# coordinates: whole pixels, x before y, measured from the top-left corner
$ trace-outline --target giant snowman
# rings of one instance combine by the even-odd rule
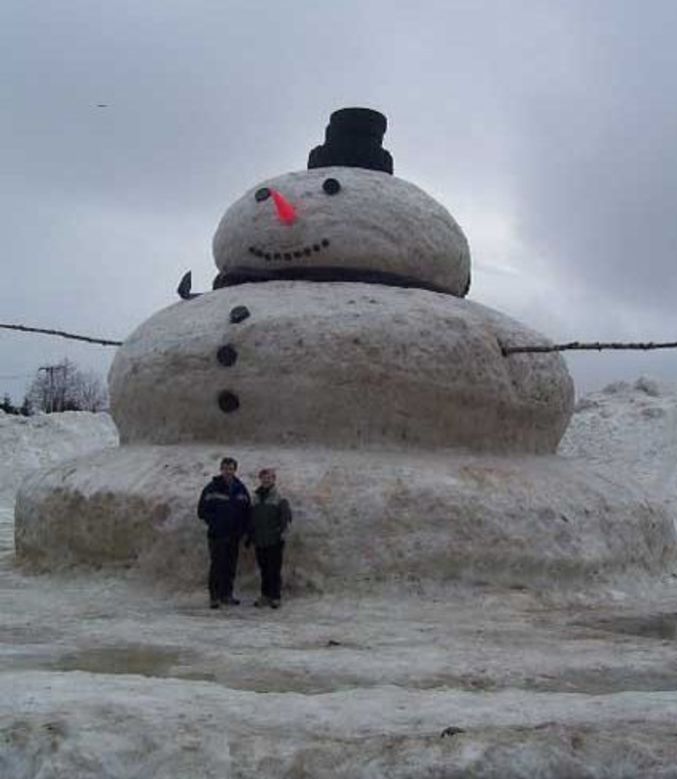
[[[81,563],[134,565],[153,575],[182,584],[200,582],[206,568],[203,530],[195,516],[196,495],[224,454],[236,456],[249,483],[260,466],[275,466],[297,516],[288,554],[288,581],[297,587],[358,586],[366,582],[402,577],[440,582],[459,578],[530,585],[633,569],[660,570],[674,552],[673,525],[661,509],[617,475],[590,470],[553,454],[573,412],[573,385],[562,358],[554,353],[505,354],[503,347],[547,343],[541,336],[498,312],[464,299],[470,285],[470,255],[465,235],[447,210],[418,187],[393,175],[392,157],[382,146],[386,117],[370,109],[348,108],[332,113],[324,144],[311,151],[307,169],[258,182],[225,212],[213,239],[217,272],[212,291],[195,296],[187,274],[179,288],[182,300],[154,315],[131,334],[116,354],[109,376],[112,413],[120,433],[121,447],[44,473],[24,484],[17,501],[16,544],[20,559],[44,568]]]

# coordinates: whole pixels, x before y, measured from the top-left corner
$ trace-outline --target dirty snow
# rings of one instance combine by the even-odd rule
[[[241,607],[209,612],[202,590],[168,591],[124,573],[97,572],[28,576],[16,568],[12,542],[12,493],[20,473],[115,443],[109,420],[101,415],[54,415],[53,419],[0,418],[0,615],[0,778],[71,777],[126,779],[133,777],[407,777],[677,777],[677,746],[674,724],[677,713],[677,582],[670,574],[661,580],[616,580],[573,591],[552,589],[545,593],[477,585],[390,585],[361,595],[311,593],[289,597],[279,612],[251,609],[254,592],[245,590]],[[675,504],[677,388],[641,379],[582,398],[561,448],[563,455],[608,464]]]

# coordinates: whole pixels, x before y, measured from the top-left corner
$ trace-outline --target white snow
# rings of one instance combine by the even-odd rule
[[[653,495],[668,499],[677,512],[677,386],[643,377],[633,382],[616,382],[579,400],[576,407],[576,413],[560,445],[560,452],[566,456],[581,457],[592,463],[609,465],[627,471]]]
[[[70,411],[58,414],[39,414],[29,417],[10,415],[0,409],[0,502],[13,501],[15,492],[24,476],[31,472],[46,468],[74,457],[86,455],[100,449],[117,445],[118,437],[114,422],[108,414],[77,411]]]
[[[17,568],[12,545],[12,495],[21,474],[115,443],[114,431],[105,415],[64,414],[30,419],[0,416],[0,671],[0,778],[64,777],[145,777],[407,777],[676,777],[677,751],[673,725],[677,714],[677,595],[675,578],[625,577],[565,590],[554,587],[542,592],[494,586],[403,582],[353,594],[295,594],[278,613],[250,608],[255,591],[245,589],[243,606],[209,612],[203,590],[172,591],[148,584],[129,572],[93,571],[34,577]],[[677,388],[643,379],[582,398],[561,446],[563,456],[613,468],[617,481],[638,479],[675,509]]]

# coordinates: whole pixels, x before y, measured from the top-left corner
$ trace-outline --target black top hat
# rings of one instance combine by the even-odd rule
[[[361,167],[393,174],[393,161],[389,152],[381,147],[387,124],[387,118],[382,114],[369,108],[343,108],[332,113],[325,134],[325,143],[314,148],[310,153],[308,161],[308,169],[331,166]]]

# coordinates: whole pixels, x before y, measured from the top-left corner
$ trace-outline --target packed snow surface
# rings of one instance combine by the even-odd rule
[[[151,585],[129,572],[72,571],[58,575],[29,576],[17,567],[12,544],[13,490],[21,474],[115,443],[115,434],[106,416],[73,414],[26,420],[0,415],[0,521],[3,525],[0,552],[0,739],[0,776],[7,779],[42,777],[164,778],[169,777],[502,777],[677,777],[677,663],[675,656],[677,585],[674,576],[605,579],[577,587],[551,587],[542,592],[477,583],[423,584],[417,579],[361,588],[351,593],[296,592],[288,595],[280,611],[251,609],[255,591],[244,588],[242,606],[210,612],[202,589],[171,590]],[[675,507],[677,389],[644,379],[614,386],[581,400],[560,449],[564,457],[607,467]]]

